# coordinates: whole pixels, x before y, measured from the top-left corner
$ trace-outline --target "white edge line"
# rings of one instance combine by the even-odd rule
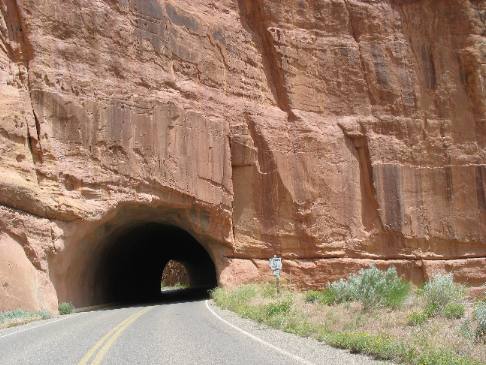
[[[0,335],[0,339],[2,339],[13,335],[18,334],[39,328],[44,326],[62,321],[67,319],[76,317],[82,314],[83,313],[78,313],[73,315],[60,318],[50,321],[41,324],[37,326],[33,326],[8,333],[4,335]]]
[[[209,300],[206,300],[205,303],[207,308],[214,316],[227,325],[256,341],[264,345],[273,349],[274,350],[303,364],[310,365],[315,365],[315,364],[304,359],[296,355],[282,349],[270,343],[265,341],[258,337],[236,326],[224,319],[215,312],[209,305]]]

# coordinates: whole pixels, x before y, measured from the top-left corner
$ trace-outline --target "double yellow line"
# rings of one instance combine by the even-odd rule
[[[154,307],[147,307],[149,308],[144,308],[136,312],[120,323],[100,339],[96,343],[81,359],[77,365],[85,365],[89,364],[92,357],[91,365],[99,365],[103,360],[106,354],[111,347],[124,331],[134,322],[140,317]]]

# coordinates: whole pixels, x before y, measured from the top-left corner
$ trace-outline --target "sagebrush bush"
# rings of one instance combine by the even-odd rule
[[[357,274],[350,276],[348,280],[340,280],[329,285],[328,290],[328,295],[337,303],[351,301],[358,301],[362,303],[364,309],[367,310],[379,306],[385,306],[393,308],[400,306],[408,295],[410,287],[408,283],[399,277],[395,268],[390,268],[385,271],[382,271],[373,266],[369,268],[360,270]]]
[[[20,309],[18,309],[10,311],[0,313],[0,323],[1,323],[5,321],[15,319],[24,317],[28,315],[30,313]]]
[[[341,303],[355,300],[354,294],[348,280],[341,279],[332,283],[328,286],[327,290],[331,298],[333,299],[334,303]]]
[[[477,338],[482,338],[486,337],[486,302],[483,301],[478,303],[474,310],[474,316],[478,324],[477,325],[476,334],[475,334]]]
[[[461,302],[464,298],[465,291],[464,287],[454,282],[452,274],[448,273],[449,274],[442,274],[434,276],[433,278],[426,283],[423,289],[422,294],[425,300],[426,306],[433,316],[442,312],[447,304]]]
[[[20,323],[27,322],[40,319],[47,319],[51,318],[51,314],[47,311],[43,310],[44,311],[31,312],[19,309],[5,312],[0,312],[0,325],[17,321]]]
[[[59,314],[64,315],[70,314],[74,311],[74,307],[72,303],[66,302],[62,302],[64,303],[60,303],[58,307]]]

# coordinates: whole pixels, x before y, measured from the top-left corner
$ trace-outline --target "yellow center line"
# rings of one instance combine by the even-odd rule
[[[100,364],[104,357],[107,352],[114,343],[119,336],[134,322],[140,317],[154,307],[150,307],[148,308],[144,308],[136,312],[120,323],[111,330],[95,343],[95,344],[81,359],[77,365],[87,365],[96,352],[100,349],[92,363],[93,364]]]
[[[84,355],[78,364],[79,365],[87,365],[89,360],[93,355],[114,332],[125,323],[133,316],[133,314],[120,323],[106,334],[99,340],[98,340],[92,348]]]
[[[114,333],[112,337],[107,340],[107,341],[99,351],[96,356],[91,365],[100,365],[105,355],[121,334],[134,322],[141,316],[150,310],[152,308],[147,308],[140,312],[136,313],[136,315],[127,322]]]

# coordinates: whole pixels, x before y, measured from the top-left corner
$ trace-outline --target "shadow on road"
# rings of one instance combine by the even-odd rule
[[[143,302],[143,304],[165,304],[183,302],[188,302],[204,300],[210,298],[210,291],[214,288],[185,288],[181,289],[168,290],[161,292],[159,298],[152,298]]]
[[[204,300],[210,298],[210,291],[214,288],[184,288],[182,289],[177,289],[162,291],[157,297],[143,298],[139,300],[126,301],[98,306],[100,308],[86,308],[86,311],[93,310],[109,310],[130,307],[139,307],[155,305],[173,304],[178,303],[191,302]]]

